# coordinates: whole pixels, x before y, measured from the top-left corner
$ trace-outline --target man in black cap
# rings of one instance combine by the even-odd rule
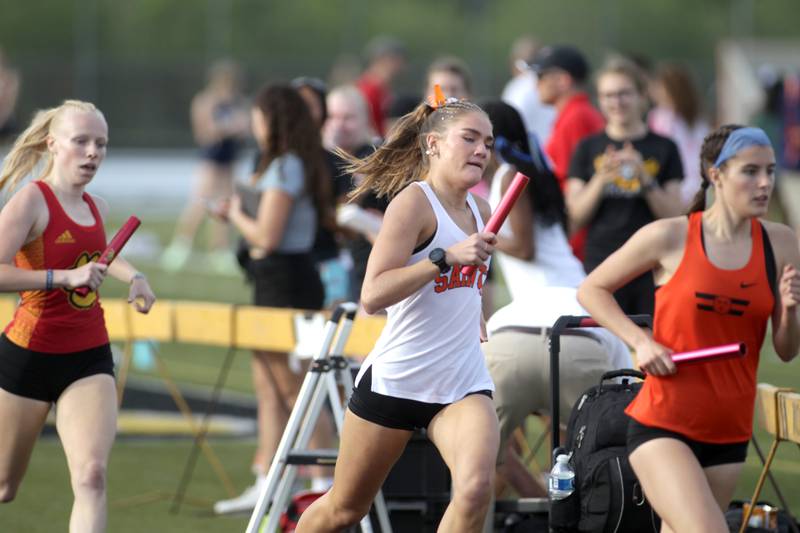
[[[548,46],[538,50],[531,67],[538,75],[537,86],[541,103],[552,105],[556,108],[557,114],[550,139],[545,147],[545,151],[552,162],[554,172],[563,191],[566,185],[567,173],[572,155],[579,141],[604,129],[605,121],[599,111],[592,106],[584,87],[589,75],[589,65],[582,53],[572,46]],[[582,260],[585,232],[580,232],[570,241],[576,255]]]

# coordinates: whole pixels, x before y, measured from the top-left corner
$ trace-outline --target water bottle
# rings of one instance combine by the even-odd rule
[[[574,486],[575,474],[569,462],[570,456],[566,454],[561,454],[556,457],[556,462],[553,467],[550,474],[548,488],[549,495],[552,500],[560,500],[566,498],[572,494],[574,490]]]

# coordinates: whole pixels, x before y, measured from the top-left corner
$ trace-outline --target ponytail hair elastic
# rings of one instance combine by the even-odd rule
[[[433,110],[437,110],[444,107],[449,104],[455,103],[459,101],[459,99],[454,97],[445,97],[440,85],[435,83],[434,88],[434,94],[429,98],[429,102],[428,104]]]

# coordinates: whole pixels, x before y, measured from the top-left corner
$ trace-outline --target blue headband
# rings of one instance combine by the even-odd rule
[[[713,166],[718,168],[725,162],[735,156],[744,149],[754,146],[772,146],[770,140],[762,129],[755,127],[745,127],[733,131],[726,140],[719,155],[716,160]]]

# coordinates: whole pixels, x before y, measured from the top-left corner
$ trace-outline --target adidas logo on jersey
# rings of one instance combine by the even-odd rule
[[[56,238],[55,243],[58,244],[70,244],[76,242],[74,238],[69,230],[66,230]]]

